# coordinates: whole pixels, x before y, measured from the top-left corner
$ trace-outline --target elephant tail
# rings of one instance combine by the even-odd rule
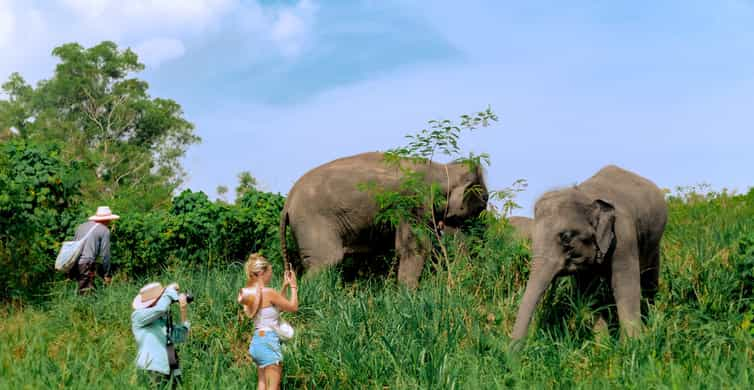
[[[279,226],[280,242],[282,257],[284,264],[284,269],[287,270],[291,269],[290,267],[287,247],[286,232],[289,221],[287,202],[286,202],[281,213],[280,224]]]

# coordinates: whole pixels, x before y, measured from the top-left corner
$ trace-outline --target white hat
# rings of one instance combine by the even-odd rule
[[[113,214],[108,206],[101,206],[98,207],[94,216],[89,217],[89,220],[94,221],[102,221],[115,220],[120,218],[120,216]]]
[[[132,307],[137,310],[150,307],[156,303],[163,293],[165,289],[159,282],[153,282],[146,285],[140,289],[139,294],[137,294],[132,303]]]

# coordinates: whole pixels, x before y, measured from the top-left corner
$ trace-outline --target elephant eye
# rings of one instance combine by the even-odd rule
[[[577,232],[576,232],[572,230],[567,230],[559,233],[558,237],[561,244],[561,245],[566,246],[570,246],[570,244],[574,237],[577,236]]]

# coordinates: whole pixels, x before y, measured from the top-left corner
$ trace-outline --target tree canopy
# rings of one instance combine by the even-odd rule
[[[131,49],[119,50],[115,43],[106,41],[87,49],[76,43],[69,43],[56,47],[51,53],[60,59],[52,77],[39,81],[35,87],[29,85],[19,73],[13,73],[1,87],[7,98],[0,101],[0,143],[17,136],[35,142],[60,144],[62,158],[79,161],[83,168],[81,190],[87,203],[107,203],[134,210],[146,210],[155,208],[169,201],[175,188],[180,185],[185,174],[179,161],[190,145],[199,142],[200,138],[194,134],[194,126],[184,116],[181,106],[172,99],[153,98],[149,95],[147,82],[131,76],[145,69]]]

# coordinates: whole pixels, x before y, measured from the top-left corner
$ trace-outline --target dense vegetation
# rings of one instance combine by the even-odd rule
[[[196,140],[176,102],[148,97],[146,84],[127,75],[142,68],[134,54],[106,42],[86,50],[75,44],[63,45],[53,53],[62,59],[53,77],[31,88],[16,74],[3,87],[9,98],[0,102],[0,315],[0,388],[136,388],[137,380],[133,362],[135,348],[130,329],[130,303],[140,286],[151,280],[175,281],[198,298],[190,307],[192,335],[180,348],[185,380],[190,388],[248,388],[256,385],[256,371],[247,353],[252,324],[241,316],[233,296],[243,283],[242,261],[249,252],[261,251],[273,261],[276,277],[281,277],[278,220],[284,201],[282,195],[257,191],[251,174],[242,172],[235,202],[211,201],[204,193],[187,190],[172,196],[182,175],[176,159]],[[646,314],[644,335],[636,340],[620,340],[614,320],[608,337],[592,335],[592,297],[574,295],[573,280],[561,277],[543,300],[529,341],[515,354],[509,347],[509,336],[528,275],[529,245],[514,239],[503,215],[511,209],[518,182],[512,188],[492,192],[504,207],[468,223],[462,235],[433,236],[436,253],[426,264],[418,290],[409,291],[396,284],[394,271],[345,281],[339,268],[300,281],[300,313],[288,316],[299,333],[285,348],[285,388],[480,388],[585,387],[752,388],[754,382],[754,189],[746,194],[712,193],[702,188],[680,189],[668,197],[670,213],[663,245],[660,293]],[[113,284],[85,297],[75,296],[75,285],[52,271],[52,260],[60,242],[101,202],[109,202],[123,218],[113,226],[113,259],[117,269]],[[401,158],[430,158],[439,153],[457,158],[459,132],[497,119],[490,110],[462,118],[461,124],[438,120],[392,153]],[[407,172],[406,192],[387,192],[368,186],[382,206],[386,224],[409,216],[404,211],[427,206],[442,207],[442,195]],[[469,155],[466,161],[483,165],[490,157]]]
[[[588,387],[751,388],[753,380],[754,337],[751,324],[754,212],[754,190],[745,195],[687,193],[669,197],[671,215],[663,246],[661,293],[645,319],[646,333],[639,340],[622,340],[616,335],[596,339],[591,332],[589,297],[573,297],[571,280],[564,278],[542,303],[538,324],[525,347],[517,354],[508,353],[509,334],[526,278],[527,247],[512,240],[504,221],[488,220],[488,229],[475,231],[464,241],[449,240],[450,264],[428,263],[418,292],[410,292],[396,286],[394,279],[362,279],[344,284],[336,270],[301,281],[301,312],[290,317],[300,334],[285,347],[286,365],[284,386],[298,388],[388,387],[408,388]],[[130,300],[146,278],[121,281],[91,297],[75,297],[73,283],[62,285],[43,304],[22,308],[5,307],[0,328],[0,388],[65,386],[69,388],[98,387],[134,388],[137,379],[132,364],[134,349],[129,326]],[[199,297],[190,310],[194,328],[189,342],[180,347],[188,384],[196,388],[247,388],[255,383],[255,370],[246,352],[252,323],[241,319],[233,294],[244,283],[240,263],[198,270],[172,266],[151,278],[178,282]]]
[[[89,48],[84,48],[76,43],[68,43],[55,48],[51,53],[60,60],[51,78],[39,81],[36,86],[28,85],[20,74],[15,73],[3,84],[0,99],[0,139],[19,138],[31,142],[44,144],[55,143],[59,149],[59,155],[66,161],[76,161],[80,167],[78,188],[87,204],[93,207],[106,203],[116,210],[123,209],[145,211],[166,206],[183,177],[180,161],[189,146],[199,141],[193,130],[193,125],[184,118],[181,106],[171,99],[150,97],[148,83],[133,76],[145,68],[131,49],[119,50],[113,42],[106,41]]]

